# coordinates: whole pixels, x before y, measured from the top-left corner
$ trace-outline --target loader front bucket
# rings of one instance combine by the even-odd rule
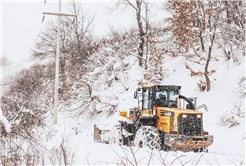
[[[183,151],[188,151],[200,148],[205,148],[212,145],[213,141],[213,137],[212,135],[196,136],[187,136],[175,134],[165,134],[165,144],[172,148],[173,149]]]
[[[94,142],[103,143],[109,144],[110,138],[110,131],[111,129],[109,125],[105,124],[104,125],[94,124]]]

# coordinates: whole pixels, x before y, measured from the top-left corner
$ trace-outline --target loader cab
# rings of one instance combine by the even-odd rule
[[[147,110],[152,114],[152,109],[155,107],[162,107],[177,108],[178,106],[177,99],[175,99],[175,96],[180,94],[180,92],[181,86],[167,85],[157,85],[149,86],[143,85],[142,87],[137,89],[134,94],[134,98],[137,99],[138,99],[138,106],[142,111]]]

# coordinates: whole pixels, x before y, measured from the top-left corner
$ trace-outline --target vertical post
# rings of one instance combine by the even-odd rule
[[[43,12],[43,14],[52,15],[58,16],[58,27],[57,38],[57,42],[56,59],[56,64],[55,81],[55,90],[54,103],[53,120],[53,124],[55,125],[57,124],[57,120],[58,104],[58,95],[59,79],[59,59],[60,43],[60,28],[61,16],[68,16],[77,17],[77,15],[76,14],[62,13],[61,12],[61,0],[59,0],[59,10],[58,8],[59,12],[58,13],[48,12]]]
[[[58,26],[57,39],[57,43],[56,60],[56,66],[55,83],[55,90],[54,105],[53,124],[56,125],[57,123],[57,117],[58,101],[58,94],[59,78],[59,59],[60,43],[60,25],[61,17],[62,16],[58,15]],[[59,12],[61,12],[61,0],[59,0]]]

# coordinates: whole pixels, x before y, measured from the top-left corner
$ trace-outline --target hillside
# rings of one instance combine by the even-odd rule
[[[127,64],[128,68],[124,71],[126,80],[123,75],[119,75],[119,81],[114,81],[109,88],[97,88],[94,95],[98,95],[100,101],[106,101],[96,105],[96,113],[90,112],[94,109],[87,109],[82,116],[78,116],[77,112],[68,111],[72,108],[80,107],[80,103],[74,99],[74,104],[68,106],[60,105],[58,116],[58,124],[53,127],[52,120],[52,116],[48,116],[44,121],[46,127],[40,128],[35,130],[36,133],[45,133],[39,136],[39,144],[46,148],[41,151],[45,163],[56,164],[63,161],[61,156],[57,154],[62,152],[61,146],[65,149],[70,164],[77,165],[115,165],[124,163],[129,166],[135,155],[138,164],[148,165],[165,164],[180,164],[195,165],[199,164],[204,165],[240,165],[244,164],[245,148],[245,134],[244,117],[238,117],[244,115],[244,100],[240,97],[241,93],[239,84],[240,80],[244,75],[244,64],[237,65],[230,61],[226,61],[218,48],[215,52],[216,56],[219,60],[211,64],[211,68],[215,68],[216,72],[211,79],[217,79],[212,82],[211,91],[207,92],[203,92],[199,91],[197,85],[199,77],[191,77],[188,70],[184,65],[190,62],[184,57],[176,57],[166,56],[162,64],[164,67],[164,76],[161,84],[170,85],[181,85],[181,94],[190,97],[198,97],[197,105],[206,104],[208,108],[208,113],[203,108],[204,118],[204,129],[214,136],[214,142],[209,148],[209,153],[198,153],[190,152],[186,153],[178,151],[176,152],[152,151],[148,149],[139,149],[135,147],[119,146],[94,142],[94,124],[100,125],[110,130],[119,120],[124,118],[118,116],[118,110],[127,110],[132,107],[137,106],[137,101],[133,99],[133,94],[137,87],[138,82],[143,78],[144,69],[138,65],[138,59],[133,56],[127,57],[115,63],[114,68],[119,68],[121,63]],[[102,71],[101,66],[92,70],[93,71],[88,75],[93,76]],[[94,85],[100,85],[105,78],[103,71],[101,77]],[[105,103],[115,106],[115,112],[106,110],[113,107],[105,107]],[[115,62],[115,58],[109,59],[108,63]],[[236,112],[239,107],[241,112]],[[78,88],[77,93],[82,92]],[[221,121],[222,116],[225,121]],[[106,80],[110,79],[106,77]]]
[[[244,164],[245,148],[244,118],[235,117],[239,125],[232,127],[218,125],[220,116],[235,109],[233,101],[238,102],[240,100],[235,93],[238,86],[239,79],[243,76],[244,68],[244,63],[238,66],[231,64],[228,69],[228,62],[223,62],[224,58],[219,58],[219,62],[216,63],[216,81],[213,82],[211,92],[199,92],[196,87],[197,82],[196,78],[190,77],[186,68],[185,70],[185,58],[181,57],[176,58],[169,58],[169,60],[163,64],[166,70],[166,75],[161,84],[182,85],[181,93],[187,96],[198,96],[198,104],[196,105],[206,104],[208,108],[208,113],[203,108],[204,116],[204,129],[214,136],[214,142],[209,149],[209,153],[201,153],[199,154],[191,152],[187,153],[177,152],[152,151],[148,149],[139,149],[136,154],[137,159],[142,165],[147,165],[149,161],[149,155],[153,155],[150,162],[151,165],[162,164],[159,154],[163,155],[163,159],[167,155],[165,162],[170,164],[174,160],[176,161],[172,164],[181,164],[187,162],[188,165],[194,165],[198,164],[205,165],[209,164],[214,165],[237,165]],[[131,148],[125,146],[121,147],[113,145],[98,143],[94,143],[93,136],[94,124],[106,124],[108,129],[120,119],[117,112],[112,116],[108,117],[107,115],[102,113],[93,118],[86,119],[86,118],[71,119],[67,118],[69,113],[63,112],[59,112],[58,124],[55,128],[57,132],[55,137],[51,138],[48,145],[54,145],[58,146],[63,137],[68,143],[68,147],[74,149],[76,159],[74,164],[79,164],[108,165],[112,164],[116,165],[120,163],[120,160],[126,161],[125,155],[132,159]],[[119,97],[117,110],[127,110],[127,109],[138,104],[133,98],[133,93],[137,87],[137,82],[141,77],[142,69],[135,63],[131,63],[129,71],[129,79],[126,85],[129,86],[129,90],[121,94],[120,89],[116,82],[112,87],[113,93]],[[136,58],[132,57],[129,61],[136,62]],[[244,103],[240,109],[244,109]],[[183,156],[179,159],[175,159],[179,156]],[[138,149],[135,147],[134,151]]]
[[[119,81],[113,82],[109,88],[98,87],[94,93],[99,96],[100,101],[105,101],[104,105],[99,103],[96,107],[97,113],[93,114],[92,109],[85,110],[84,116],[78,116],[77,112],[68,111],[72,108],[80,107],[80,103],[74,99],[74,104],[68,106],[60,105],[58,116],[58,124],[53,127],[52,120],[52,116],[48,116],[44,121],[46,127],[36,129],[37,132],[46,134],[39,134],[39,144],[47,150],[41,148],[41,152],[45,163],[56,164],[63,161],[62,156],[57,155],[63,151],[68,155],[67,160],[71,165],[115,165],[124,163],[131,166],[130,160],[132,163],[135,156],[138,164],[147,165],[171,164],[204,165],[240,165],[244,164],[245,148],[245,133],[244,118],[239,116],[236,108],[240,108],[241,114],[244,114],[244,100],[240,96],[240,80],[244,75],[244,64],[237,65],[230,61],[226,61],[218,48],[215,52],[216,56],[220,61],[211,63],[211,68],[215,68],[216,72],[211,79],[217,79],[212,82],[211,91],[207,92],[203,92],[199,91],[197,85],[199,77],[191,77],[188,70],[184,65],[190,62],[184,57],[176,57],[166,56],[162,64],[164,67],[164,77],[161,84],[170,85],[181,85],[181,94],[190,97],[198,97],[197,105],[206,104],[208,108],[208,112],[203,109],[204,117],[204,129],[214,136],[214,142],[209,148],[209,153],[179,152],[168,152],[146,149],[139,149],[135,147],[119,146],[94,142],[94,124],[102,126],[106,129],[110,130],[119,120],[124,118],[118,116],[118,110],[127,110],[137,105],[137,101],[133,99],[133,94],[137,87],[138,82],[143,78],[144,69],[138,66],[138,59],[133,56],[123,59],[114,65],[115,69],[119,68],[121,63],[127,64],[128,68],[124,71],[126,80],[123,75],[119,75]],[[94,69],[89,75],[93,77],[98,73],[102,71],[103,66]],[[106,110],[113,107],[105,107],[105,103],[108,103],[116,107],[114,113]],[[93,85],[100,85],[105,78],[104,74],[108,74],[102,72],[101,78]],[[109,64],[115,61],[114,57],[108,61]],[[77,93],[82,92],[78,88]],[[221,121],[222,116],[225,121]]]
[[[107,32],[95,33],[101,25],[93,22],[95,17],[84,9],[82,3],[71,1],[67,3],[67,10],[77,15],[77,18],[61,17],[60,32],[60,47],[57,46],[57,20],[47,21],[44,29],[38,33],[30,51],[30,61],[17,64],[11,63],[6,56],[1,58],[3,82],[1,87],[3,94],[1,98],[0,127],[0,164],[5,165],[245,165],[245,99],[246,95],[245,58],[245,3],[241,1],[169,1],[154,3],[145,0],[123,1],[114,4],[109,3],[108,15],[112,16],[118,12],[130,13],[134,23],[123,27],[108,25]],[[196,135],[195,141],[207,138],[202,137],[202,128],[215,138],[207,153],[172,151],[168,152],[130,146],[118,146],[110,144],[96,143],[94,139],[94,131],[95,125],[110,131],[118,121],[127,119],[119,116],[119,110],[129,111],[129,108],[138,107],[138,101],[133,98],[136,89],[143,85],[157,85],[181,85],[181,95],[198,98],[196,106],[207,105],[199,110],[204,114],[197,116],[188,114],[181,117],[180,111],[176,109],[160,110],[159,100],[157,97],[150,98],[146,95],[153,96],[153,90],[163,102],[171,103],[170,98],[176,97],[171,91],[161,92],[158,87],[152,87],[148,94],[144,92],[144,105],[144,109],[151,109],[154,117],[154,108],[161,112],[160,116],[147,121],[141,119],[150,117],[141,116],[139,124],[129,125],[131,129],[138,133],[140,128],[154,128],[156,122],[160,126],[160,130],[154,133],[155,139],[146,139],[148,143],[161,139],[171,142],[173,138],[163,137],[176,132],[190,137]],[[54,89],[58,90],[58,124],[53,122],[54,106]],[[55,89],[56,64],[55,59],[59,48],[59,86]],[[169,101],[165,101],[160,94],[166,95]],[[187,100],[189,104],[186,108],[196,108]],[[110,133],[106,133],[104,138],[110,138]],[[145,143],[137,140],[132,137],[140,145]],[[152,101],[153,106],[145,108]],[[164,127],[169,130],[161,131]],[[140,125],[154,125],[146,127]],[[137,112],[134,117],[139,117]],[[174,110],[180,113],[172,113]],[[178,116],[179,118],[168,118]]]

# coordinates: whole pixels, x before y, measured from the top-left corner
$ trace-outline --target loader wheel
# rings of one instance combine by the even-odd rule
[[[171,147],[166,145],[163,145],[162,148],[164,151],[170,151]]]
[[[155,127],[151,126],[142,126],[137,130],[134,141],[134,146],[141,148],[143,148],[147,147],[151,149],[152,150],[156,149],[160,150],[161,148],[160,142],[161,143],[159,136],[159,133],[157,129]]]
[[[110,144],[119,145],[119,146],[123,145],[123,139],[121,131],[121,125],[119,124],[115,125],[114,125],[111,131],[110,138]]]

